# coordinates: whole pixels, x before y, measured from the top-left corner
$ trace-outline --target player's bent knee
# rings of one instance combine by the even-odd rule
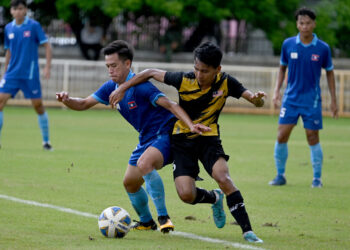
[[[214,179],[220,184],[228,184],[232,183],[232,181],[229,175],[228,174],[224,174],[219,176],[218,176]]]
[[[123,184],[126,191],[130,193],[134,193],[138,191],[139,190],[141,186],[140,183],[127,179],[129,178],[124,178],[123,180]]]
[[[125,188],[128,192],[129,185],[130,187],[130,182],[126,179],[124,177],[123,182],[124,189]]]
[[[181,200],[186,203],[191,204],[192,204],[195,199],[194,194],[193,196],[192,192],[187,192],[181,191],[183,192],[179,191],[181,192],[178,191],[178,195]]]
[[[214,178],[217,183],[221,183],[232,182],[227,168],[214,168],[212,174],[212,178]]]
[[[216,178],[214,178],[218,184],[221,189],[226,193],[226,191],[230,191],[235,190],[237,189],[234,184],[232,180],[229,175],[223,175]]]
[[[140,173],[141,171],[142,176],[144,176],[151,172],[155,169],[151,164],[148,164],[143,161],[138,161],[137,164],[137,168],[138,166]]]
[[[181,195],[183,196],[179,196],[182,201],[188,204],[192,204],[194,200],[195,199],[191,196],[185,195]]]

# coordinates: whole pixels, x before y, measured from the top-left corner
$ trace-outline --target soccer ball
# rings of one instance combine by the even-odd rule
[[[102,234],[107,237],[112,238],[122,238],[129,232],[131,224],[131,220],[130,216],[126,210],[120,207],[116,206],[111,206],[113,207],[109,207],[102,211],[101,215],[99,217],[98,222],[99,228]]]

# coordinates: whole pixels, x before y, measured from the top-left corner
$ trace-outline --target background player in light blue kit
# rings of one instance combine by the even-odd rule
[[[38,116],[38,120],[42,135],[43,147],[46,150],[53,150],[49,140],[49,125],[48,116],[43,105],[42,100],[38,59],[38,46],[42,44],[45,46],[46,58],[46,65],[44,69],[44,74],[46,79],[50,78],[51,58],[52,56],[51,47],[46,36],[39,23],[31,19],[26,16],[27,10],[26,0],[11,0],[11,13],[14,19],[11,23],[7,24],[5,28],[5,32],[4,47],[6,51],[5,56],[5,74],[0,83],[0,137],[3,123],[3,109],[8,99],[15,96],[20,89],[26,98],[31,99],[32,104]]]
[[[280,90],[288,67],[288,83],[283,98],[280,113],[277,140],[275,144],[274,155],[277,172],[277,176],[268,184],[273,185],[286,185],[285,171],[285,167],[288,155],[288,150],[287,143],[292,130],[297,123],[299,116],[302,116],[307,139],[311,153],[311,161],[313,169],[313,176],[312,187],[322,187],[321,175],[322,171],[323,154],[319,137],[319,130],[322,129],[322,112],[320,83],[321,69],[325,69],[331,98],[331,102],[330,106],[333,117],[337,117],[338,113],[336,99],[334,74],[330,48],[327,44],[319,39],[314,32],[316,15],[312,10],[305,8],[301,8],[295,13],[296,22],[299,33],[297,36],[286,39],[283,44],[281,53],[280,68],[273,98],[276,108],[281,100]]]
[[[159,175],[155,169],[159,169],[168,164],[172,161],[170,153],[170,134],[177,117],[187,125],[192,132],[200,133],[211,129],[200,124],[194,125],[189,117],[177,103],[171,101],[153,85],[149,82],[145,82],[128,90],[124,99],[118,104],[117,108],[120,113],[139,133],[139,143],[129,159],[129,163],[124,178],[124,186],[129,196],[130,200],[141,220],[132,227],[139,230],[156,230],[157,226],[152,218],[148,205],[148,198],[146,193],[142,186],[143,182],[145,181],[147,191],[151,196],[156,207],[161,231],[166,232],[174,229],[174,226],[169,218],[165,204],[165,197],[163,183]],[[111,43],[104,48],[105,61],[111,80],[106,82],[93,94],[85,98],[70,98],[67,92],[56,93],[57,100],[63,103],[68,107],[75,110],[85,110],[90,108],[99,103],[109,105],[109,95],[116,89],[126,81],[130,79],[135,75],[131,70],[131,65],[133,58],[133,51],[125,41],[118,40]]]

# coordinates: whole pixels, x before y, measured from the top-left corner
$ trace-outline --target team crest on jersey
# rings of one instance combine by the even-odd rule
[[[29,31],[24,31],[23,36],[24,37],[30,37],[31,36],[31,32]]]
[[[221,90],[217,90],[219,91],[214,91],[213,93],[213,97],[218,97],[223,95],[223,91]]]
[[[320,56],[316,54],[312,54],[311,56],[311,60],[314,61],[319,61]]]
[[[291,52],[290,57],[291,55],[291,59],[298,59],[298,53],[296,52]]]
[[[130,101],[132,102],[128,102],[128,106],[130,110],[133,109],[137,108],[137,105],[135,101]]]

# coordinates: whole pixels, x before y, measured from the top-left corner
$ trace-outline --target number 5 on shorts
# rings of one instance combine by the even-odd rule
[[[284,117],[286,112],[286,108],[281,108],[280,113],[280,117],[283,118]]]

